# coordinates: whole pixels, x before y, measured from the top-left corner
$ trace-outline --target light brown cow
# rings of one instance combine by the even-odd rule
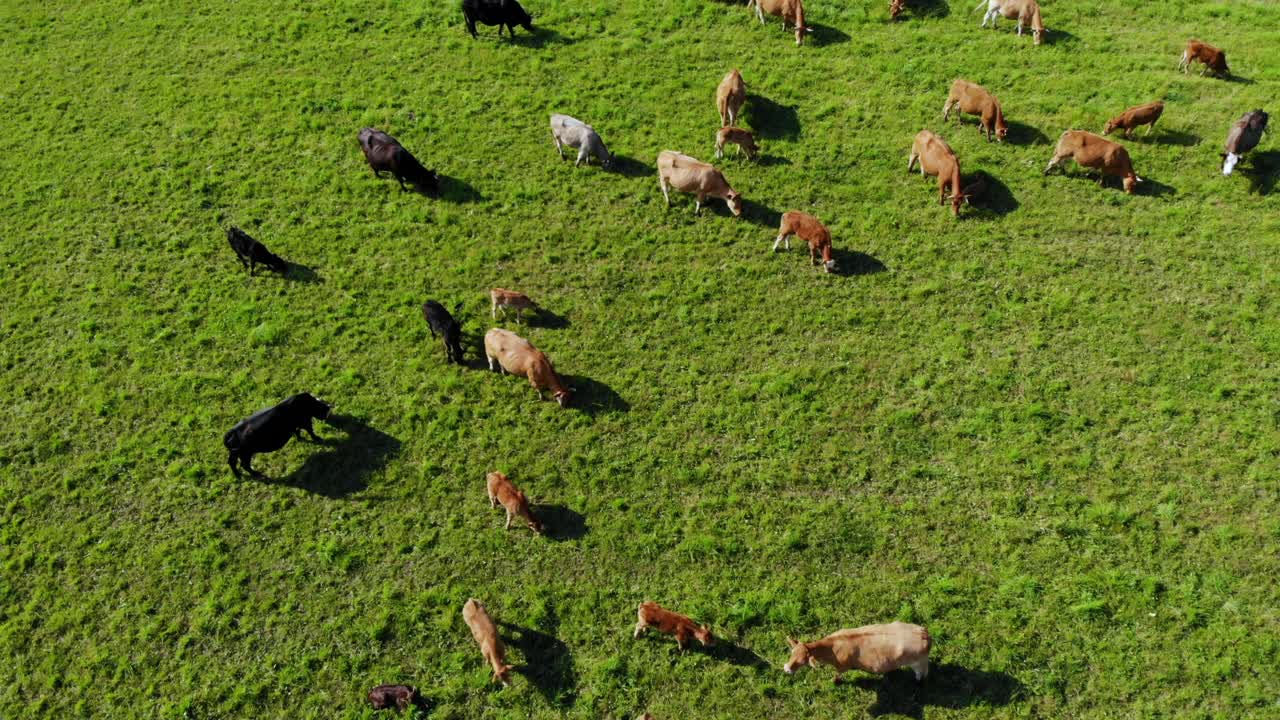
[[[785,249],[790,250],[790,236],[794,234],[807,242],[809,246],[811,264],[817,264],[817,254],[821,254],[824,270],[829,273],[835,269],[836,264],[832,256],[831,234],[827,228],[814,216],[798,211],[788,211],[782,215],[778,236],[772,248],[776,252],[780,243],[785,243]]]
[[[506,524],[504,529],[509,529],[513,518],[517,517],[524,521],[533,532],[541,534],[544,526],[532,514],[527,497],[524,493],[515,487],[503,473],[496,471],[490,473],[486,476],[487,494],[492,507],[497,507],[500,503],[506,512]]]
[[[657,162],[660,186],[669,207],[668,185],[679,191],[696,194],[695,214],[700,213],[702,204],[707,197],[717,197],[724,200],[735,217],[742,215],[742,203],[740,195],[730,187],[723,175],[712,166],[675,151],[665,150],[658,155]]]
[[[505,686],[510,686],[510,671],[515,668],[505,662],[505,647],[498,633],[495,623],[481,602],[473,598],[467,600],[462,611],[464,621],[468,626],[486,661],[492,666],[494,678]]]
[[[993,30],[996,26],[996,21],[999,16],[1017,20],[1017,35],[1022,35],[1024,25],[1030,25],[1033,35],[1034,45],[1042,44],[1045,28],[1042,21],[1040,8],[1036,0],[981,0],[974,10],[980,9],[985,3],[987,9],[980,27],[985,27],[990,20]]]
[[[1103,184],[1108,175],[1123,177],[1124,192],[1132,194],[1136,185],[1141,179],[1134,173],[1129,155],[1124,146],[1087,131],[1072,130],[1064,133],[1057,144],[1054,154],[1045,170],[1046,175],[1064,159],[1071,158],[1080,166],[1098,169],[1101,173],[1098,184]]]
[[[749,159],[755,160],[759,150],[752,133],[743,129],[732,127],[721,127],[716,134],[716,158],[723,158],[723,148],[726,143],[732,143],[738,146],[740,153],[744,149]]]
[[[1132,130],[1141,125],[1148,125],[1148,131],[1144,134],[1149,134],[1157,120],[1161,117],[1164,107],[1164,102],[1156,101],[1128,109],[1106,123],[1104,130],[1104,135],[1109,135],[1117,129],[1123,129],[1123,136],[1127,139],[1131,137]]]
[[[502,310],[505,318],[508,308],[514,308],[516,313],[516,322],[520,324],[522,311],[526,309],[535,310],[539,306],[525,294],[500,288],[493,288],[490,293],[492,302],[491,315],[496,321],[498,309]]]
[[[764,14],[767,13],[782,18],[784,30],[788,24],[795,26],[796,45],[802,45],[805,34],[813,31],[805,23],[804,11],[802,0],[749,0],[748,9],[754,4],[759,21],[764,24]]]
[[[904,667],[911,667],[918,682],[928,675],[931,639],[924,627],[895,621],[889,624],[871,625],[838,631],[821,640],[803,644],[788,637],[787,641],[791,649],[791,657],[782,669],[789,674],[806,665],[816,668],[820,664],[832,665],[836,671],[834,682],[840,683],[842,674],[852,669],[882,674]]]
[[[487,332],[484,339],[485,352],[491,370],[498,370],[499,366],[508,373],[526,377],[541,399],[545,390],[550,390],[561,407],[567,407],[572,397],[572,390],[564,386],[548,358],[525,339],[507,330],[495,328]]]
[[[739,70],[735,68],[726,75],[718,87],[716,97],[717,106],[723,127],[733,126],[746,100],[746,87]]]
[[[665,609],[650,600],[639,605],[638,614],[638,621],[632,638],[638,638],[647,629],[652,628],[663,634],[674,635],[680,650],[684,652],[690,637],[694,637],[704,646],[709,647],[715,645],[715,640],[708,628],[698,625],[686,616]]]
[[[981,86],[963,79],[956,79],[951,86],[944,108],[944,121],[948,119],[951,111],[958,108],[958,121],[960,113],[978,115],[980,119],[980,130],[985,132],[987,140],[991,142],[993,131],[997,140],[1002,141],[1006,137],[1008,129],[1004,119],[1000,105],[996,98]]]
[[[958,217],[961,204],[967,199],[962,190],[959,162],[955,154],[942,138],[928,130],[921,130],[914,139],[907,169],[909,173],[918,159],[922,175],[936,176],[938,180],[939,196],[939,205],[945,204],[947,187],[951,190],[952,211],[954,216]]]
[[[1221,77],[1229,75],[1230,71],[1226,61],[1225,54],[1222,50],[1192,38],[1188,41],[1180,60],[1178,68],[1187,74],[1191,61],[1201,62],[1204,66],[1199,74],[1203,76],[1207,70]]]

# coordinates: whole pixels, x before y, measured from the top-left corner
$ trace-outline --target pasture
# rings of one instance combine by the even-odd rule
[[[0,407],[0,718],[374,718],[364,694],[377,683],[412,683],[431,701],[424,717],[742,720],[820,718],[1268,718],[1280,713],[1280,304],[1280,140],[1273,134],[1226,179],[1217,159],[1230,123],[1254,107],[1280,113],[1280,7],[1266,0],[1043,3],[1047,42],[979,28],[972,1],[917,0],[892,24],[884,0],[811,1],[806,45],[735,2],[527,0],[537,32],[469,37],[456,2],[11,2],[1,5]],[[783,675],[788,635],[808,641],[844,627],[899,619],[930,629],[935,669],[919,688],[908,671],[832,684],[830,668]],[[1124,142],[1144,183],[1132,197],[1078,169],[1042,176],[1057,137],[1156,98],[1167,104],[1154,132]],[[335,404],[335,422],[254,462],[271,480],[234,479],[221,435],[248,414],[304,390]],[[573,409],[538,400],[524,379],[485,372],[478,338],[496,324],[528,337],[579,392]],[[936,130],[989,192],[957,220],[937,202],[936,183],[904,171],[914,133]],[[737,220],[715,199],[695,218],[691,195],[662,202],[653,161],[666,148],[714,162],[747,203]],[[443,198],[429,199],[372,176],[355,140],[364,125],[386,130],[443,177]],[[762,159],[713,158],[716,85],[735,66],[749,88],[742,124],[757,131]],[[998,96],[1011,129],[1007,143],[986,143],[972,118],[941,122],[948,85],[962,76]],[[546,122],[554,111],[590,122],[619,159],[613,173],[558,160]],[[503,627],[517,671],[511,688],[496,686],[460,615],[466,598],[481,598]],[[667,636],[630,637],[644,599],[708,622],[722,644],[680,654]],[[816,214],[832,231],[839,273],[809,266],[804,242],[770,253],[782,211]],[[512,527],[486,502],[484,476],[505,471],[549,526],[548,538]],[[428,298],[462,308],[468,368],[447,364],[419,309]],[[287,276],[242,271],[223,234],[234,223],[294,264]],[[1225,49],[1234,80],[1176,73],[1179,52],[1191,36]],[[487,290],[521,289],[548,310],[524,326],[489,319]]]

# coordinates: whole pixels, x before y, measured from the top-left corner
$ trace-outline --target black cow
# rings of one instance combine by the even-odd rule
[[[442,304],[429,299],[423,306],[422,311],[431,331],[433,338],[437,337],[437,332],[443,340],[448,361],[463,365],[463,350],[461,344],[461,326]],[[453,312],[460,313],[462,303],[458,303]]]
[[[368,699],[375,710],[396,708],[399,712],[405,710],[412,706],[418,706],[421,700],[415,687],[401,685],[381,685],[372,689],[368,694]]]
[[[518,25],[523,26],[528,32],[533,32],[532,17],[525,11],[517,0],[462,0],[462,8],[468,29],[473,38],[477,37],[475,25],[477,21],[485,25],[499,25],[499,38],[505,24],[511,37],[514,38],[514,27]]]
[[[233,427],[224,437],[224,445],[229,450],[228,462],[236,477],[241,477],[237,463],[255,477],[263,475],[251,467],[251,458],[256,454],[280,450],[294,434],[303,440],[303,430],[314,440],[318,440],[312,427],[311,419],[327,420],[332,408],[306,392],[288,397],[277,405],[257,412]]]
[[[260,263],[272,270],[282,274],[287,271],[288,265],[283,259],[269,251],[266,246],[237,227],[232,226],[227,231],[227,239],[243,266],[249,270],[251,275],[255,274],[256,264]]]
[[[363,128],[358,135],[358,139],[365,156],[376,177],[381,177],[381,172],[388,172],[398,180],[403,191],[407,181],[424,194],[435,196],[439,194],[439,178],[436,173],[423,167],[416,158],[394,138],[386,133],[370,128]]]

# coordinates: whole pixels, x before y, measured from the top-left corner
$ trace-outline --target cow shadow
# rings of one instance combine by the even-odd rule
[[[552,635],[508,622],[499,621],[504,641],[510,646],[519,650],[525,662],[514,670],[525,677],[540,693],[551,706],[563,709],[571,707],[576,701],[577,674],[573,664],[572,653],[565,643]],[[554,632],[559,623],[552,608],[547,615],[551,631]]]
[[[1202,143],[1202,138],[1195,134],[1183,131],[1167,129],[1155,129],[1148,135],[1136,135],[1131,139],[1135,141],[1163,145],[1171,145],[1183,147],[1192,147]]]
[[[1243,162],[1237,165],[1235,172],[1242,174],[1250,181],[1250,192],[1265,196],[1270,194],[1275,188],[1277,180],[1280,175],[1280,151],[1270,150],[1264,152],[1250,153],[1246,158],[1248,165]]]
[[[1027,145],[1050,144],[1050,138],[1037,128],[1026,124],[1014,121],[1008,121],[1005,141],[1014,145]]]
[[[289,260],[285,274],[281,277],[291,281],[310,284],[320,284],[324,283],[324,279],[313,269],[309,267]]]
[[[695,651],[721,662],[726,662],[739,667],[748,667],[761,670],[766,670],[770,667],[769,663],[752,650],[717,636],[715,645],[708,647],[697,645]]]
[[[448,201],[458,203],[471,203],[483,201],[484,197],[478,190],[463,180],[438,173],[441,189],[439,198]]]
[[[772,229],[776,229],[780,225],[782,213],[764,204],[743,198],[742,203],[743,207],[742,218],[754,224]]]
[[[316,444],[325,446],[329,449],[310,455],[303,465],[288,475],[274,482],[333,499],[343,498],[368,488],[367,478],[400,451],[401,443],[398,439],[370,426],[363,421],[349,416],[331,416],[325,423],[346,432],[346,438],[324,439]]]
[[[985,171],[978,171],[961,180],[966,190],[977,184],[981,188],[969,202],[970,207],[976,210],[979,217],[992,215],[999,216],[1007,215],[1019,207],[1019,203],[1007,185]]]
[[[530,326],[548,329],[564,329],[570,327],[572,323],[568,318],[557,314],[543,307],[539,307],[537,311],[527,316],[526,321]]]
[[[770,155],[760,154],[755,163],[761,167],[787,166],[792,164],[792,161],[785,157],[777,155]]]
[[[1177,194],[1176,188],[1152,179],[1148,177],[1143,177],[1141,183],[1139,183],[1135,189],[1135,194],[1152,197],[1159,197],[1172,196]]]
[[[1077,36],[1067,31],[1053,28],[1046,28],[1044,34],[1043,43],[1051,45],[1064,44],[1064,45],[1076,43],[1078,40]],[[1016,21],[1014,21],[1011,26],[1016,37]],[[1024,36],[1030,34],[1030,29],[1024,26]]]
[[[585,516],[563,505],[537,504],[532,507],[533,514],[544,524],[544,536],[554,541],[576,540],[582,538],[588,531]]]
[[[944,18],[950,16],[950,8],[948,3],[944,0],[907,0],[903,3],[904,9],[909,10],[911,14],[918,17]]]
[[[832,256],[836,263],[836,267],[832,274],[847,277],[874,274],[886,271],[886,267],[880,260],[868,254],[857,251],[847,250],[833,247]]]
[[[799,137],[801,129],[796,106],[785,106],[763,96],[748,93],[744,114],[757,137],[764,139],[777,139],[794,140]]]
[[[611,170],[629,178],[644,177],[656,174],[656,169],[652,166],[630,157],[616,154],[614,154]]]
[[[844,32],[834,27],[813,23],[807,26],[812,29],[811,36],[811,42],[815,45],[825,46],[846,43],[851,40],[851,36]]]
[[[930,706],[951,709],[963,709],[975,704],[981,704],[993,707],[1002,707],[1023,698],[1024,685],[1008,673],[970,670],[959,665],[933,665],[926,680],[918,683],[910,670],[903,670],[890,673],[880,678],[862,678],[854,682],[859,688],[875,691],[877,699],[867,710],[873,718],[892,713],[923,720],[925,708]]]
[[[1226,82],[1248,85],[1256,84],[1254,80],[1249,78],[1233,74],[1230,74],[1222,79]]]
[[[626,412],[630,410],[631,405],[615,391],[607,385],[584,376],[563,376],[563,383],[573,389],[573,397],[569,407],[593,416],[604,413],[621,412]]]
[[[541,49],[550,45],[568,46],[576,43],[576,39],[562,34],[550,28],[535,25],[532,32],[523,31],[523,28],[519,28],[516,36],[512,42],[516,45]]]

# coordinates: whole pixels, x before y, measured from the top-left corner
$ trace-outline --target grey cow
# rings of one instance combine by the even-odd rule
[[[550,126],[557,150],[563,159],[563,145],[579,150],[575,165],[576,167],[593,155],[600,159],[602,167],[607,169],[611,167],[613,159],[600,137],[592,127],[570,116],[559,114],[552,114],[550,118]]]

